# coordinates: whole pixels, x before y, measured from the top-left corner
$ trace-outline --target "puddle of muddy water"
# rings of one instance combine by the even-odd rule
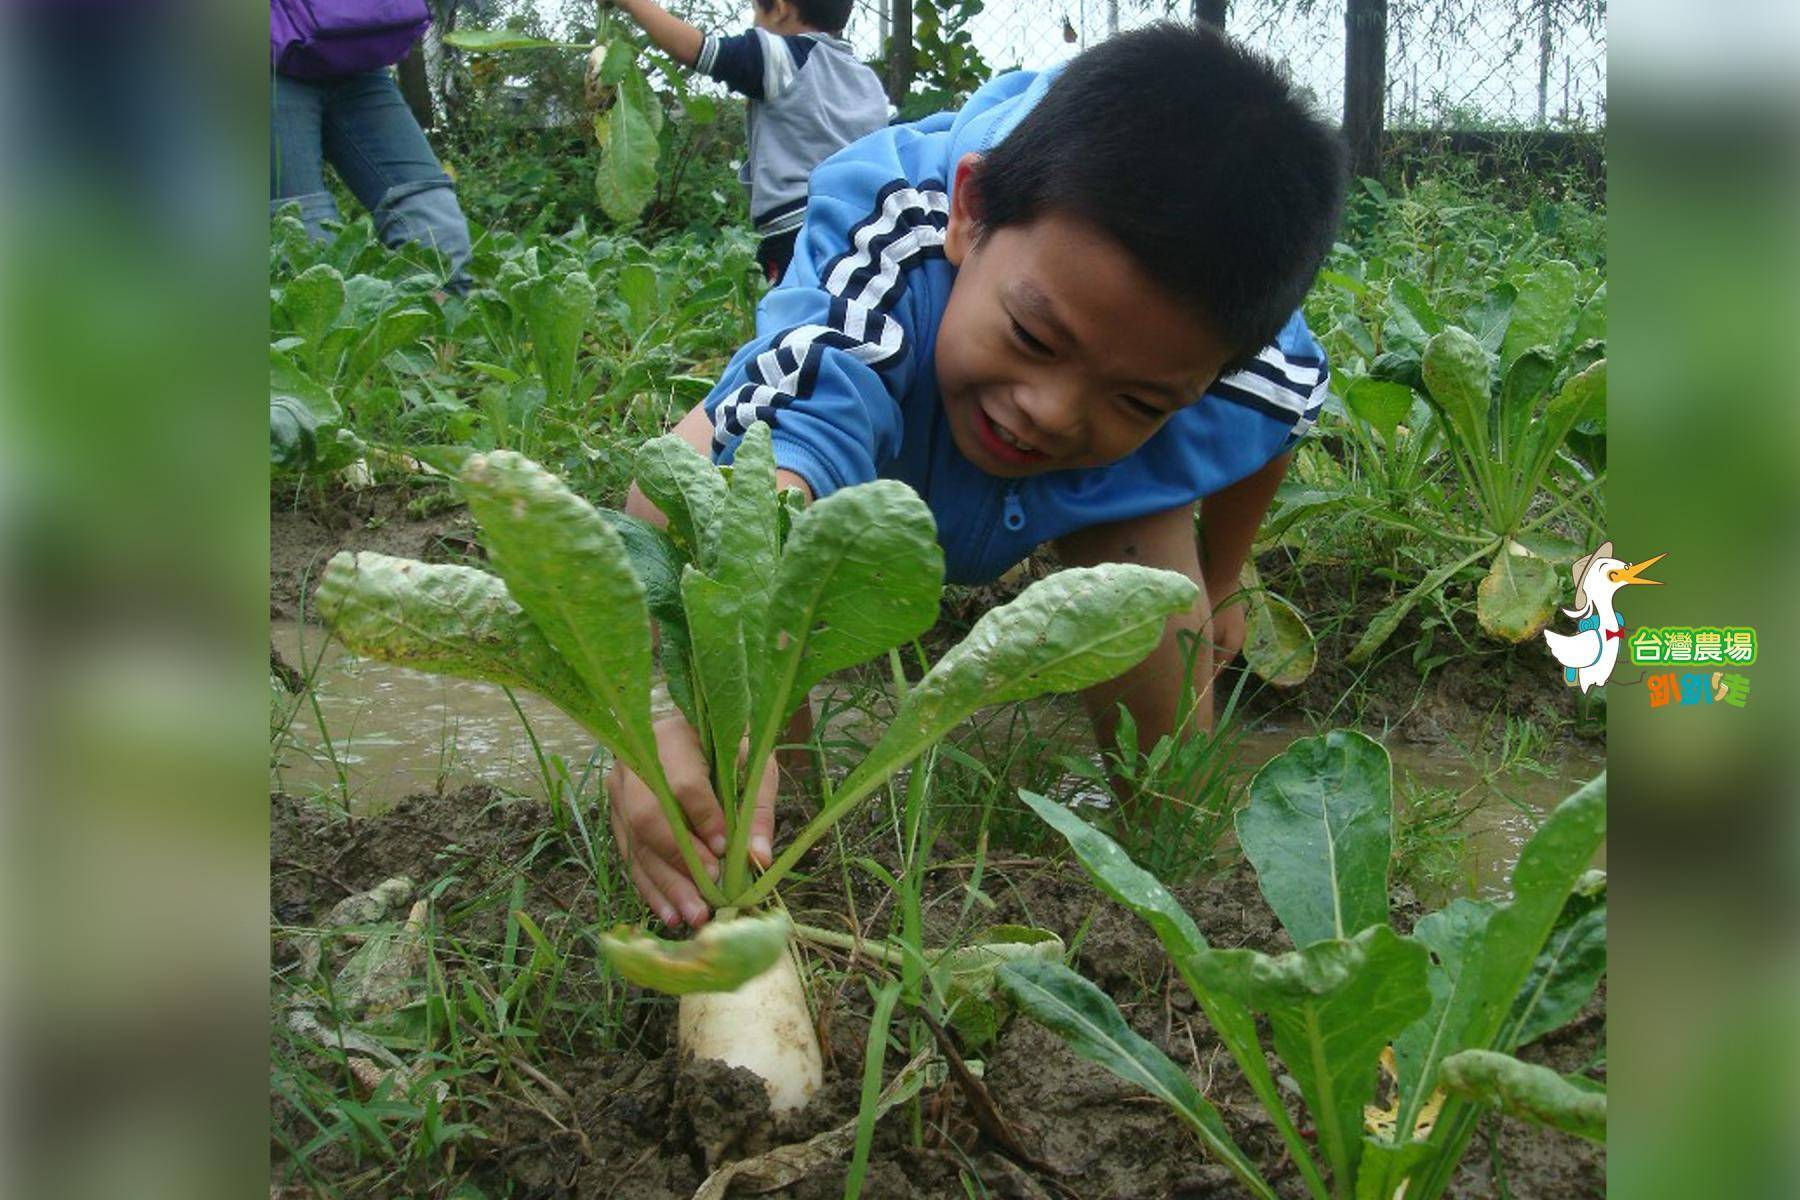
[[[1606,769],[1604,757],[1577,754],[1491,772],[1479,756],[1454,751],[1388,743],[1397,800],[1403,804],[1428,789],[1449,793],[1453,803],[1467,814],[1454,828],[1463,841],[1465,879],[1447,895],[1419,897],[1431,907],[1471,890],[1479,896],[1503,898],[1508,894],[1510,873],[1524,845],[1555,806]],[[1299,733],[1250,730],[1238,742],[1245,764],[1253,769],[1282,752]],[[1604,846],[1593,865],[1605,866]]]
[[[271,622],[271,640],[287,662],[302,671],[312,670],[324,731],[303,696],[285,735],[272,744],[272,785],[295,794],[323,794],[343,800],[338,770],[342,766],[351,812],[376,812],[407,796],[479,782],[522,793],[542,795],[544,786],[530,736],[534,735],[545,756],[561,755],[577,782],[596,753],[595,739],[556,707],[526,692],[514,693],[531,727],[529,736],[504,691],[495,685],[423,673],[350,655],[317,628],[290,621]]]
[[[375,812],[409,795],[478,782],[525,794],[542,794],[543,784],[533,743],[504,692],[496,686],[438,676],[356,658],[334,643],[326,646],[314,679],[329,746],[308,703],[301,701],[286,734],[274,747],[273,785],[293,793],[341,796],[338,767],[344,770],[352,812]],[[1603,758],[1575,756],[1496,773],[1488,772],[1478,756],[1394,744],[1389,747],[1402,800],[1424,789],[1446,789],[1468,815],[1456,826],[1464,845],[1466,878],[1457,889],[1502,896],[1519,851],[1552,807],[1605,768]],[[591,763],[600,770],[594,739],[552,705],[527,693],[516,697],[545,756],[560,756],[577,782]],[[317,627],[275,621],[271,639],[287,661],[305,671],[320,655],[325,636]],[[1054,698],[1030,705],[1030,724],[1064,737],[1085,727],[1071,699]],[[1242,732],[1238,751],[1246,768],[1254,770],[1308,730]],[[853,710],[833,720],[835,736],[874,737],[875,729]],[[1092,754],[1090,741],[1066,746],[1069,753]],[[824,711],[833,686],[826,685],[816,698]]]

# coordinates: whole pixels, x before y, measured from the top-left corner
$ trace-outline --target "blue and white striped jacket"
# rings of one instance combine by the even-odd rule
[[[713,457],[726,463],[746,427],[760,418],[772,426],[776,463],[806,479],[817,497],[877,477],[905,480],[922,495],[936,518],[949,579],[963,583],[990,582],[1045,541],[1088,527],[1160,512],[1202,498],[1260,469],[1307,431],[1325,400],[1328,377],[1326,357],[1297,312],[1250,367],[1219,380],[1200,401],[1178,412],[1141,448],[1114,464],[1006,480],[983,473],[957,451],[939,401],[934,360],[937,333],[956,272],[942,257],[953,166],[964,153],[991,149],[1037,101],[1055,74],[1011,72],[982,87],[960,111],[880,130],[846,147],[819,165],[812,178],[803,227],[786,277],[758,306],[758,336],[738,351],[704,404],[714,423]]]

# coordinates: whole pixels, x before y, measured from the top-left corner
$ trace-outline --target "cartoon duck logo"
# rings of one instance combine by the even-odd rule
[[[1612,556],[1613,546],[1609,540],[1573,565],[1572,574],[1576,587],[1574,607],[1562,610],[1569,616],[1577,619],[1577,633],[1568,636],[1545,629],[1544,636],[1554,657],[1563,665],[1566,683],[1586,693],[1592,687],[1604,685],[1613,673],[1624,638],[1624,624],[1613,603],[1617,589],[1630,584],[1660,585],[1660,581],[1640,577],[1642,572],[1666,556],[1661,554],[1630,565]]]

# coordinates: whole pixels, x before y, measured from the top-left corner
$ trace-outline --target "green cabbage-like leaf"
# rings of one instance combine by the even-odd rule
[[[1470,455],[1484,455],[1489,445],[1489,421],[1491,364],[1487,350],[1465,330],[1452,326],[1429,339],[1422,361],[1422,372],[1432,404],[1455,433],[1464,453]]]
[[[767,618],[781,551],[779,507],[771,429],[765,422],[755,422],[736,446],[717,534],[717,553],[706,569],[720,583],[736,591],[741,598],[745,659],[751,672],[760,680],[766,672]]]
[[[595,703],[611,712],[619,730],[619,743],[612,748],[643,778],[661,777],[651,730],[649,698],[652,663],[651,631],[644,587],[633,572],[623,540],[597,511],[536,463],[512,452],[498,451],[469,458],[460,477],[469,507],[480,526],[492,561],[514,598],[587,688]]]
[[[1606,819],[1606,778],[1604,773],[1558,805],[1524,848],[1512,876],[1513,898],[1490,914],[1476,941],[1468,946],[1463,972],[1468,998],[1456,1022],[1446,1021],[1433,1039],[1440,1059],[1467,1049],[1508,1051],[1508,1022],[1518,998],[1563,912],[1567,899],[1583,877],[1604,838]],[[1464,1099],[1453,1098],[1441,1113],[1430,1139],[1441,1151],[1417,1180],[1421,1196],[1439,1196],[1475,1128],[1475,1114]]]
[[[1568,899],[1604,839],[1606,820],[1606,777],[1604,773],[1562,802],[1550,815],[1523,849],[1512,876],[1513,899],[1494,913],[1487,926],[1477,963],[1483,1004],[1458,1047],[1491,1048],[1557,922]]]
[[[1606,1136],[1607,1096],[1564,1079],[1553,1070],[1492,1051],[1467,1050],[1444,1060],[1439,1078],[1448,1091],[1514,1116],[1604,1144]]]
[[[1235,819],[1239,843],[1257,871],[1260,889],[1298,948],[1322,941],[1351,938],[1371,926],[1387,924],[1388,863],[1391,853],[1392,773],[1387,751],[1371,739],[1354,731],[1339,729],[1318,737],[1298,739],[1258,771],[1250,784],[1250,801]]]
[[[309,358],[326,333],[336,322],[345,305],[346,295],[344,278],[338,270],[327,263],[317,263],[294,277],[283,287],[280,299],[281,307],[288,317],[294,332],[304,340]]]
[[[1585,888],[1580,886],[1572,893],[1515,1001],[1500,1043],[1508,1048],[1525,1045],[1573,1020],[1592,995],[1607,966],[1607,918],[1605,873],[1594,871],[1595,880]]]
[[[1604,418],[1607,395],[1607,359],[1600,358],[1569,378],[1547,406],[1541,419],[1533,424],[1525,476],[1526,483],[1534,489],[1571,433],[1580,422]]]
[[[795,838],[743,902],[754,902],[827,830],[892,775],[981,707],[1057,692],[1074,691],[1104,681],[1137,664],[1160,643],[1168,616],[1191,608],[1200,590],[1186,575],[1141,566],[1117,563],[1062,571],[1030,586],[1016,599],[981,616],[967,636],[910,689],[885,734],[837,789],[832,802]]]
[[[644,585],[647,605],[651,613],[665,629],[671,623],[685,627],[686,617],[681,594],[681,576],[686,563],[680,549],[666,530],[619,510],[599,508],[595,509],[619,535],[625,546],[633,572]]]
[[[732,991],[772,967],[786,950],[793,926],[783,913],[767,913],[711,921],[686,941],[670,941],[623,925],[599,938],[606,961],[626,979],[642,987],[672,995]]]
[[[1199,593],[1196,584],[1178,573],[1116,562],[1096,567],[1065,570],[1032,584],[1016,599],[981,616],[961,643],[952,649],[910,690],[886,737],[869,758],[878,758],[880,746],[901,740],[909,729],[931,728],[946,731],[979,708],[1048,694],[1077,691],[1116,676],[1141,662],[1161,641],[1167,618],[1191,608]]]
[[[315,609],[341,643],[359,655],[420,670],[531,690],[558,705],[610,746],[618,740],[618,730],[610,712],[593,704],[581,680],[514,601],[502,580],[475,568],[444,564],[429,564],[366,552],[340,552],[328,564],[315,594]]]
[[[1399,425],[1407,420],[1411,412],[1415,394],[1408,384],[1372,377],[1362,377],[1352,381],[1346,392],[1345,405],[1353,413],[1369,424],[1385,442],[1391,442]]]
[[[1579,346],[1591,341],[1605,341],[1607,329],[1607,285],[1602,282],[1582,309],[1570,339],[1571,346]]]
[[[1501,388],[1500,409],[1502,425],[1516,433],[1529,421],[1536,402],[1553,380],[1558,370],[1558,359],[1541,347],[1534,347],[1521,354],[1507,367]]]
[[[599,71],[599,82],[608,85],[617,85],[622,81],[635,62],[637,53],[636,45],[628,38],[616,38],[606,45]]]
[[[717,559],[717,532],[726,500],[726,482],[717,468],[678,435],[669,434],[646,442],[638,451],[635,467],[635,480],[640,490],[666,517],[670,534],[690,560],[707,571]]]
[[[1426,950],[1421,944],[1398,936],[1385,925],[1375,925],[1350,940],[1324,941],[1282,956],[1268,956],[1252,950],[1214,950],[1200,957],[1195,970],[1205,986],[1226,992],[1268,1016],[1277,1052],[1298,1083],[1319,1130],[1319,1140],[1336,1179],[1347,1187],[1362,1153],[1362,1111],[1374,1093],[1378,1060],[1384,1047],[1427,1009]]]
[[[573,262],[555,274],[540,276],[515,291],[515,300],[521,305],[532,342],[533,357],[544,385],[546,402],[556,408],[570,399],[581,338],[597,304],[596,290],[583,267]]]
[[[596,199],[608,217],[622,225],[634,225],[656,191],[656,166],[659,153],[657,134],[662,114],[656,97],[638,70],[628,70],[620,82],[614,106],[594,118],[594,130],[603,155],[595,175]]]
[[[1488,921],[1498,906],[1492,902],[1457,898],[1443,909],[1420,918],[1411,936],[1426,946],[1432,957],[1426,972],[1431,1004],[1424,1017],[1412,1024],[1394,1040],[1400,1105],[1395,1128],[1413,1130],[1435,1084],[1437,1067],[1444,1056],[1457,1050],[1455,1031],[1465,1028],[1480,1001],[1474,964]]]
[[[343,379],[352,383],[360,381],[392,351],[410,346],[440,324],[439,314],[421,308],[410,307],[382,313],[373,323],[373,327],[357,341],[343,368]],[[324,357],[328,362],[331,357],[328,344]],[[350,332],[354,335],[356,331],[341,329],[335,332]]]
[[[695,669],[693,683],[698,694],[716,775],[726,783],[734,777],[739,745],[745,735],[750,713],[750,681],[743,638],[744,604],[738,590],[714,580],[690,565],[682,576],[682,591],[689,619],[688,628]],[[735,787],[719,794],[722,803],[731,804]]]
[[[1519,284],[1501,347],[1501,364],[1503,372],[1526,352],[1535,347],[1542,347],[1554,353],[1561,348],[1577,314],[1576,294],[1580,275],[1574,264],[1563,260],[1551,260],[1535,267]]]
[[[910,486],[895,481],[881,480],[840,490],[808,507],[795,520],[782,555],[769,610],[769,648],[771,662],[758,708],[765,721],[780,722],[829,673],[864,663],[926,632],[936,620],[943,582],[943,557],[930,511]]]
[[[501,28],[488,30],[460,29],[446,33],[443,38],[444,44],[462,50],[474,53],[504,52],[537,49],[589,49],[587,43],[562,42],[524,34],[514,30]]]

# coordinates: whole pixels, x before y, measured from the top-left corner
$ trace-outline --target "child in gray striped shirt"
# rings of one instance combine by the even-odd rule
[[[613,5],[635,20],[662,50],[748,97],[748,153],[738,175],[749,192],[752,223],[760,237],[757,258],[770,282],[778,282],[790,259],[805,212],[808,178],[816,165],[849,143],[887,124],[888,104],[881,82],[840,36],[851,10],[852,0],[753,0],[753,28],[734,36],[710,35],[664,10],[653,0],[612,0]]]

